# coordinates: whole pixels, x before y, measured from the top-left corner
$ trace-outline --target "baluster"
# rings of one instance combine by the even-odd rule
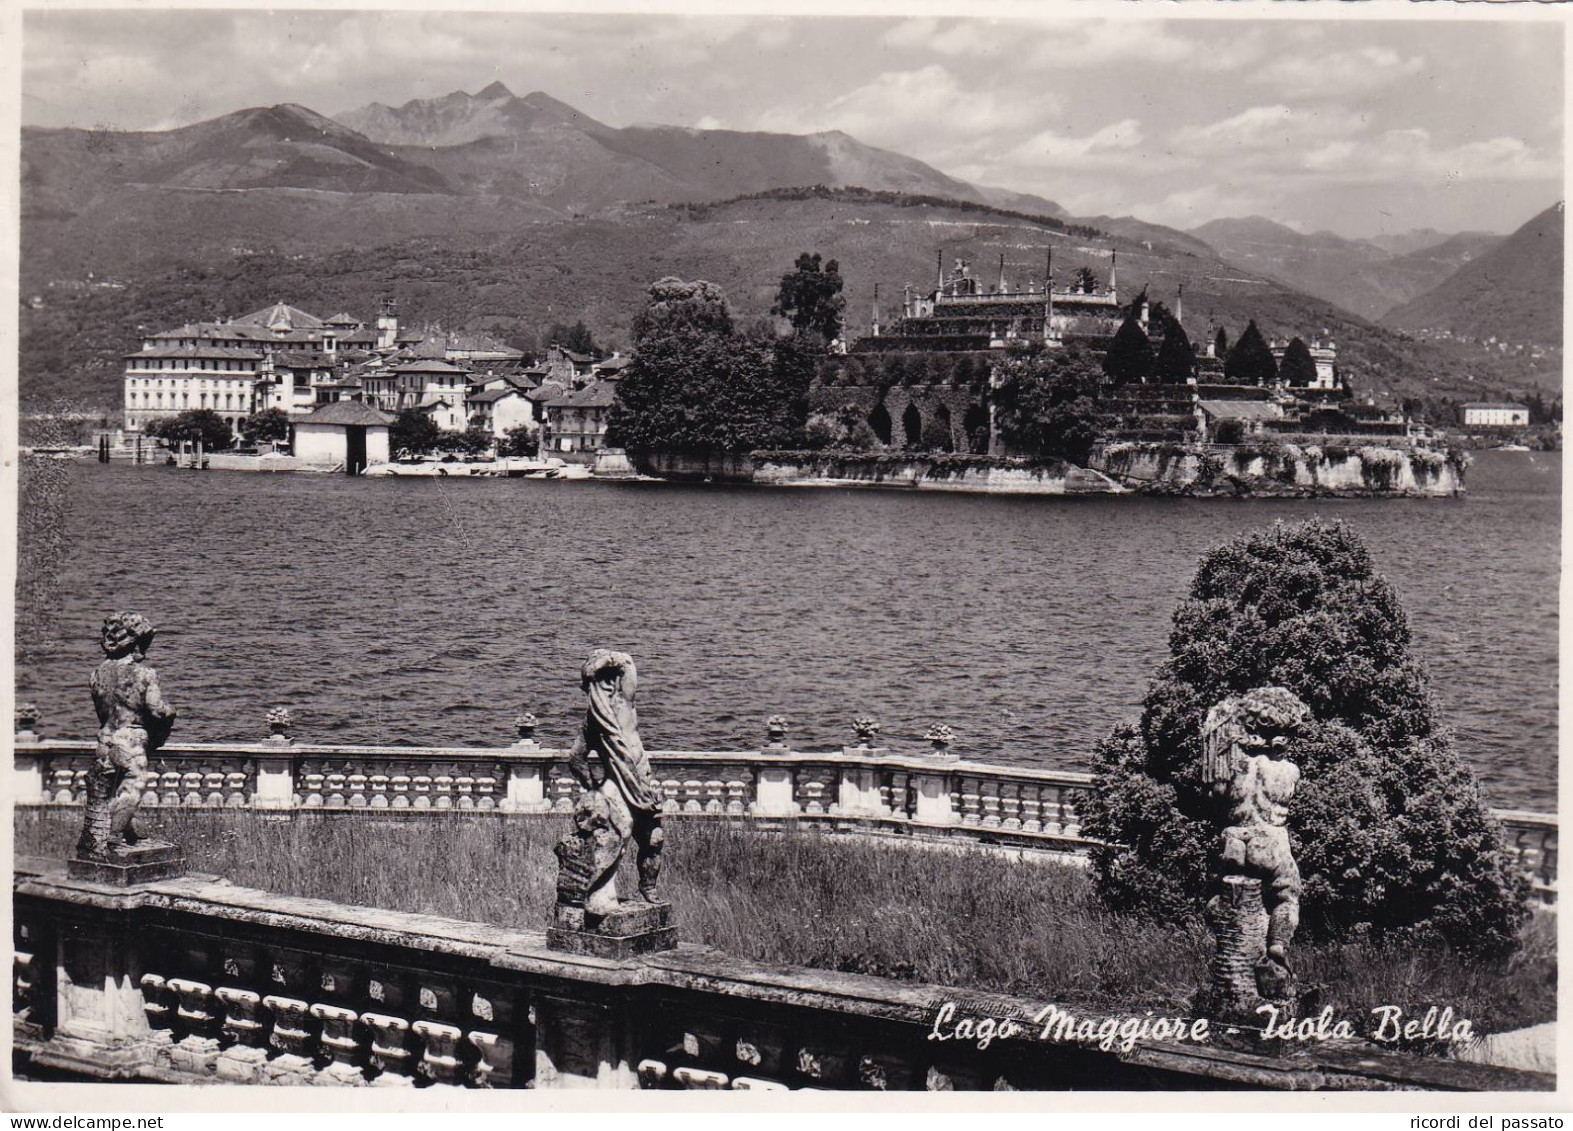
[[[412,1026],[413,1031],[425,1041],[420,1070],[439,1086],[458,1086],[462,1065],[457,1056],[457,1046],[463,1035],[460,1029],[451,1025],[425,1020],[418,1020]]]
[[[455,780],[451,773],[444,771],[432,777],[433,807],[446,810],[454,807],[454,786]]]
[[[341,808],[346,806],[346,800],[345,793],[348,776],[343,769],[338,770],[330,769],[326,775],[326,785],[325,806],[331,808]]]
[[[230,770],[224,774],[224,789],[226,796],[225,803],[227,807],[239,808],[248,806],[250,802],[247,773],[243,769]]]
[[[1069,788],[1061,787],[1059,791],[1062,827],[1066,836],[1080,836],[1079,815],[1076,808],[1076,790]]]
[[[68,765],[54,769],[51,774],[53,799],[57,804],[69,804],[76,802],[75,785],[75,773]]]
[[[702,801],[704,785],[700,780],[690,778],[683,782],[683,799],[682,812],[696,813],[704,811]]]
[[[1029,832],[1043,832],[1043,809],[1041,789],[1038,785],[1027,783],[1020,787],[1022,830]]]
[[[352,808],[365,808],[369,806],[368,787],[369,779],[361,767],[354,767],[355,771],[347,775],[347,803]]]
[[[269,1043],[281,1053],[270,1060],[263,1072],[264,1083],[279,1085],[307,1084],[312,1082],[314,1067],[310,1052],[313,1036],[309,1022],[310,1006],[306,1001],[274,995],[270,995],[263,998],[263,1005],[273,1013],[274,1021]]]
[[[678,812],[681,808],[681,797],[682,783],[674,777],[662,780],[661,785],[664,796],[662,807],[662,812]]]
[[[13,950],[13,1014],[25,1018],[30,1008],[37,975],[33,955],[19,950]]]
[[[203,803],[210,807],[223,807],[225,802],[224,792],[225,776],[222,771],[215,769],[207,769],[202,772],[204,799]]]
[[[980,793],[983,810],[982,824],[987,827],[999,827],[1001,823],[1001,784],[997,781],[983,781],[980,785]]]
[[[383,773],[375,773],[368,776],[368,807],[374,809],[387,809],[391,806],[390,791],[390,775]]]
[[[803,781],[803,809],[805,814],[824,814],[824,796],[825,784],[817,774],[805,774]]]
[[[320,1085],[361,1086],[366,1083],[361,1069],[354,1061],[359,1047],[353,1030],[360,1016],[353,1010],[324,1003],[315,1003],[310,1008],[310,1014],[322,1023],[321,1045],[332,1059],[316,1076],[312,1082]]]
[[[892,814],[906,820],[911,819],[913,812],[911,793],[911,775],[903,771],[891,772],[889,779],[889,796],[887,807]]]
[[[716,814],[724,812],[725,808],[724,795],[725,787],[723,782],[719,780],[706,780],[703,787],[705,799],[703,805],[704,812]]]
[[[479,1052],[479,1057],[471,1072],[471,1078],[476,1087],[483,1088],[507,1085],[509,1077],[508,1059],[511,1050],[498,1034],[484,1031],[470,1031],[467,1035],[469,1042]]]
[[[170,1062],[178,1070],[202,1077],[214,1076],[220,1043],[212,1034],[217,1018],[212,1011],[213,989],[209,984],[176,978],[167,980],[167,988],[176,995],[178,1003],[176,1017],[187,1031],[187,1035],[173,1045],[170,1051]]]
[[[490,771],[476,774],[474,781],[475,806],[478,810],[489,811],[497,808],[498,802],[499,783],[502,777],[502,773]]]
[[[432,807],[432,776],[427,773],[417,772],[412,775],[411,781],[412,785],[413,807],[419,809],[428,809]]]
[[[309,807],[321,807],[324,803],[325,776],[320,767],[307,762],[302,778],[304,798],[304,806]]]
[[[234,1043],[219,1055],[216,1064],[216,1073],[219,1078],[238,1083],[252,1083],[258,1080],[267,1059],[264,1034],[265,1024],[257,1019],[261,1009],[261,996],[254,992],[220,985],[214,994],[226,1008],[221,1032]]]
[[[1064,825],[1063,794],[1060,786],[1048,785],[1040,787],[1040,794],[1043,832],[1059,835],[1064,833]]]
[[[453,779],[456,807],[463,810],[475,809],[474,791],[475,787],[475,778],[468,774],[461,774]]]
[[[407,1035],[410,1028],[409,1022],[401,1018],[389,1015],[368,1012],[360,1014],[360,1019],[370,1029],[370,1043],[369,1050],[371,1063],[379,1070],[379,1074],[372,1082],[373,1087],[414,1087],[409,1061],[411,1054],[407,1046]]]
[[[412,804],[412,779],[410,767],[406,764],[398,764],[393,767],[390,775],[391,799],[391,809],[409,809]]]
[[[731,775],[725,786],[727,798],[725,810],[729,815],[743,815],[747,810],[747,793],[748,787],[745,779],[747,775],[746,769],[738,767],[732,770]]]
[[[1014,782],[1005,782],[1000,787],[1001,827],[1012,830],[1022,829],[1022,788]]]
[[[180,777],[181,801],[186,807],[195,807],[202,805],[202,796],[201,792],[203,779],[200,772],[193,770],[182,773]]]
[[[962,824],[975,826],[981,824],[982,814],[979,780],[973,777],[966,777],[961,780],[960,812]]]

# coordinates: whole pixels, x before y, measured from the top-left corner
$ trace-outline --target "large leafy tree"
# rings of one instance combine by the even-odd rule
[[[282,409],[274,407],[255,414],[245,420],[241,427],[242,435],[252,442],[277,443],[289,439],[290,425],[288,414]]]
[[[147,430],[150,435],[174,443],[200,441],[205,451],[224,450],[233,444],[233,434],[229,422],[209,408],[184,411],[176,416],[155,421]]]
[[[1229,352],[1225,367],[1225,376],[1231,384],[1257,385],[1265,386],[1272,384],[1277,375],[1277,366],[1269,347],[1253,319]]]
[[[1082,349],[1074,347],[1012,358],[1002,363],[998,384],[993,391],[996,424],[1002,440],[1011,451],[1044,459],[1062,459],[1074,464],[1084,464],[1098,437],[1096,399],[1100,378],[1096,361]]]
[[[557,323],[552,326],[548,335],[548,342],[576,353],[596,356],[599,352],[592,334],[583,321],[579,320],[572,325]]]
[[[1304,882],[1301,929],[1312,937],[1440,940],[1467,952],[1500,953],[1512,948],[1525,917],[1527,886],[1471,773],[1458,762],[1410,645],[1410,630],[1396,595],[1355,533],[1341,523],[1313,521],[1241,535],[1203,556],[1188,596],[1175,611],[1168,655],[1148,689],[1139,725],[1118,725],[1095,751],[1096,790],[1088,795],[1084,832],[1103,843],[1091,853],[1098,890],[1111,906],[1170,920],[1194,919],[1209,896],[1208,857],[1219,827],[1214,801],[1200,775],[1200,729],[1209,708],[1229,696],[1262,686],[1286,686],[1310,707],[1315,720],[1289,753],[1303,774],[1288,815],[1291,841]]]
[[[634,357],[620,381],[608,425],[608,442],[639,451],[718,453],[796,446],[807,417],[808,389],[823,355],[817,340],[802,334],[780,340],[767,324],[737,330],[720,287],[708,282],[664,278],[650,287],[645,308],[633,321]]]
[[[796,332],[817,334],[827,342],[840,337],[845,300],[842,294],[844,282],[839,272],[838,261],[833,259],[823,264],[819,253],[804,253],[799,255],[792,270],[781,277],[777,297],[771,313],[787,318]]]
[[[421,455],[437,449],[440,439],[440,430],[432,417],[411,407],[400,412],[390,428],[390,446],[395,455],[402,452]]]
[[[1306,387],[1314,383],[1317,376],[1316,366],[1309,349],[1302,339],[1297,336],[1287,346],[1278,374],[1283,383],[1288,386]]]

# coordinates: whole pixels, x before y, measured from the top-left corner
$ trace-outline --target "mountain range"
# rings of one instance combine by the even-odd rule
[[[1406,395],[1468,393],[1479,382],[1555,381],[1493,359],[1494,370],[1467,372],[1450,345],[1420,345],[1374,322],[1378,302],[1350,298],[1364,288],[1390,306],[1421,294],[1413,279],[1436,281],[1451,263],[1472,260],[1492,237],[1417,235],[1410,247],[1304,236],[1266,221],[1223,221],[1186,233],[1131,217],[1073,217],[1044,197],[967,183],[915,160],[836,132],[794,135],[654,126],[611,127],[539,91],[519,99],[498,82],[473,95],[461,92],[393,107],[373,104],[329,118],[296,104],[249,109],[173,131],[23,130],[23,391],[32,398],[66,395],[108,405],[118,402],[117,363],[139,328],[239,312],[283,297],[302,306],[369,312],[383,295],[396,297],[407,320],[494,331],[523,342],[553,322],[584,318],[604,340],[623,341],[646,284],[665,274],[712,278],[746,317],[767,312],[779,276],[803,249],[841,260],[851,324],[864,325],[877,282],[888,321],[901,285],[930,286],[936,249],[967,257],[989,279],[1003,254],[1011,280],[1040,279],[1050,249],[1059,279],[1084,265],[1105,276],[1116,250],[1124,295],[1146,286],[1171,306],[1183,283],[1187,326],[1195,337],[1214,319],[1235,334],[1253,317],[1268,334],[1332,335],[1369,389]],[[1560,291],[1523,300],[1560,327]],[[1541,240],[1530,248],[1554,264],[1560,281],[1560,245]]]
[[[1190,230],[1232,261],[1371,319],[1380,319],[1391,310],[1419,296],[1443,278],[1502,241],[1503,236],[1473,231],[1449,235],[1432,231],[1409,233],[1384,240],[1351,240],[1325,230],[1307,234],[1258,216],[1234,219],[1217,219]]]

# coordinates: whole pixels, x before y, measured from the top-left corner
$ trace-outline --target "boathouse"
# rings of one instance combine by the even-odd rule
[[[294,425],[294,454],[302,462],[329,466],[342,465],[347,474],[360,474],[368,465],[390,462],[390,426],[395,418],[362,402],[342,400],[320,407]]]

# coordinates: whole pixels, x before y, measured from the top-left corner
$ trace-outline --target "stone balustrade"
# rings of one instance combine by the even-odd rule
[[[1325,1089],[1551,1090],[1555,1077],[1408,1054],[1365,1042],[1305,1043],[1287,1051],[1162,1039],[1101,1048],[1096,1037],[1043,1039],[1038,1019],[1050,1003],[851,974],[752,963],[692,944],[618,963],[548,949],[540,933],[270,894],[191,875],[118,890],[68,877],[62,862],[19,859],[14,878],[16,961],[13,1030],[22,1073],[151,1082],[418,1088],[644,1088],[720,1090],[1209,1089],[1228,1088]],[[983,1044],[954,1037],[954,1019],[1013,1018],[1021,1030]],[[1118,1019],[1064,1006],[1095,1026]],[[959,1012],[942,1026],[947,1001]]]
[[[799,752],[779,740],[753,751],[653,751],[649,754],[670,815],[725,817],[978,841],[1025,849],[1079,851],[1091,843],[1081,835],[1077,796],[1093,787],[1091,775],[1070,771],[973,763],[947,755],[948,734],[927,754],[906,755],[862,743],[833,752]],[[567,768],[566,751],[538,745],[531,736],[505,748],[434,748],[296,744],[278,736],[253,744],[171,743],[156,754],[144,806],[343,811],[463,811],[501,814],[570,813],[577,786]],[[11,794],[18,805],[81,805],[94,746],[88,742],[40,739],[18,734]],[[1499,810],[1512,847],[1530,875],[1540,903],[1556,904],[1558,818],[1552,814]]]

